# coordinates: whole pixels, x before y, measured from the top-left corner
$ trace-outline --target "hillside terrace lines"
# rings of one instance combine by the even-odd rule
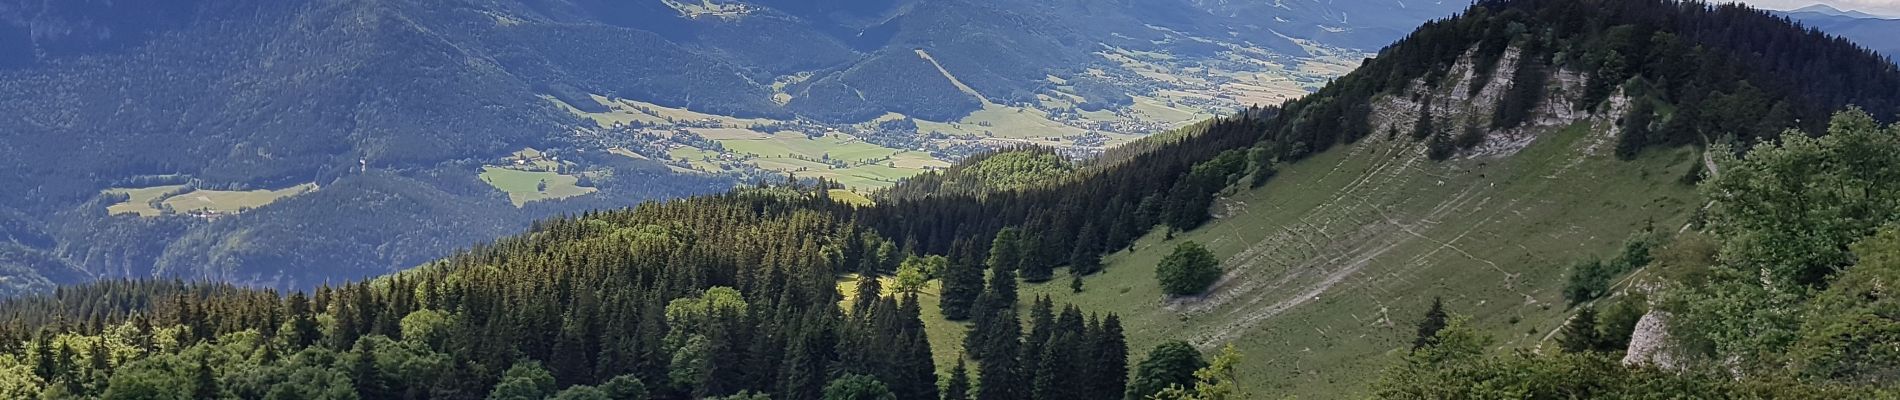
[[[1318,182],[1341,179],[1335,175],[1361,168],[1352,164],[1374,153],[1376,158],[1362,173],[1336,188],[1326,201],[1316,204],[1288,225],[1224,261],[1229,272],[1209,296],[1173,305],[1178,312],[1207,320],[1224,321],[1192,333],[1196,344],[1207,348],[1255,330],[1262,323],[1327,295],[1351,292],[1372,296],[1386,289],[1382,279],[1406,280],[1407,272],[1447,262],[1446,256],[1471,261],[1499,274],[1495,286],[1525,299],[1526,306],[1539,303],[1534,295],[1518,289],[1523,274],[1460,245],[1468,239],[1495,234],[1493,226],[1526,219],[1524,201],[1500,194],[1514,184],[1529,190],[1546,190],[1551,181],[1511,180],[1509,176],[1469,179],[1481,173],[1456,164],[1420,164],[1425,155],[1407,143],[1386,144],[1384,140],[1369,140],[1346,151],[1348,155],[1323,173]],[[1449,196],[1431,204],[1413,204],[1412,189],[1441,187],[1449,183],[1463,187],[1444,189]],[[1594,156],[1584,149],[1593,144],[1586,139],[1553,144],[1569,149],[1558,153],[1578,158]],[[1337,286],[1366,271],[1367,266],[1379,269],[1378,279],[1351,283],[1349,291]],[[1403,259],[1388,259],[1387,254],[1399,248],[1418,248],[1418,252]],[[1423,172],[1446,169],[1463,172],[1462,179]],[[1566,179],[1581,171],[1567,170],[1556,173]],[[1407,216],[1402,210],[1422,207],[1421,213]],[[1464,226],[1445,226],[1445,221],[1466,221]],[[1275,208],[1277,213],[1299,212]],[[1442,180],[1418,182],[1419,178]]]
[[[1410,157],[1379,157],[1380,161],[1367,171],[1338,188],[1329,199],[1300,214],[1293,226],[1281,229],[1226,260],[1229,272],[1212,296],[1183,308],[1188,312],[1197,313],[1218,308],[1263,289],[1271,292],[1311,273],[1314,268],[1339,262],[1367,243],[1387,234],[1394,226],[1392,219],[1374,216],[1367,208],[1369,195],[1360,191],[1403,186],[1403,182],[1392,182],[1404,178],[1403,169],[1391,170],[1394,163]],[[1372,147],[1385,147],[1366,144],[1357,146],[1337,165],[1318,180],[1325,182],[1352,161],[1360,159]],[[1236,279],[1240,275],[1271,273],[1275,271],[1284,274],[1270,283],[1264,283],[1259,279]],[[1261,299],[1253,296],[1246,304],[1258,303]],[[1233,281],[1243,281],[1237,286],[1227,286]],[[1374,179],[1380,179],[1382,184],[1372,185]]]
[[[1355,252],[1360,255],[1341,267],[1329,272],[1319,282],[1301,287],[1301,291],[1262,309],[1243,313],[1239,309],[1229,314],[1240,314],[1228,323],[1198,337],[1193,344],[1200,348],[1211,348],[1221,343],[1228,342],[1247,332],[1251,331],[1261,323],[1294,308],[1318,299],[1336,285],[1358,273],[1375,259],[1403,244],[1403,241],[1390,241],[1378,247]]]

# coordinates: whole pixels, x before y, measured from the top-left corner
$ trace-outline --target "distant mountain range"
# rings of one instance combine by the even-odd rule
[[[480,0],[448,3],[414,0],[182,0],[157,2],[0,0],[0,116],[0,186],[0,228],[0,269],[13,289],[33,291],[58,282],[117,276],[211,277],[265,286],[298,287],[403,268],[517,230],[544,216],[720,190],[736,183],[794,175],[842,181],[860,190],[884,185],[978,150],[1028,142],[1088,151],[1253,104],[1277,103],[1315,89],[1427,19],[1450,15],[1464,5],[1441,2],[1137,0],[753,0]]]
[[[1841,10],[1825,4],[1815,4],[1809,6],[1787,11],[1785,13],[1804,14],[1817,14],[1831,16],[1854,18],[1895,19],[1891,17],[1886,17],[1855,10]]]
[[[1776,12],[1806,26],[1821,30],[1854,41],[1869,49],[1890,57],[1900,56],[1900,18],[1879,16],[1859,11],[1844,11],[1825,5],[1818,4],[1790,11]]]

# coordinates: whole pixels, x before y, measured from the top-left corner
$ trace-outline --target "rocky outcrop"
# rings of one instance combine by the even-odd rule
[[[1669,314],[1664,311],[1653,309],[1640,319],[1633,333],[1624,357],[1621,362],[1625,365],[1650,365],[1666,369],[1674,368],[1679,364],[1668,348],[1668,331],[1667,321]]]

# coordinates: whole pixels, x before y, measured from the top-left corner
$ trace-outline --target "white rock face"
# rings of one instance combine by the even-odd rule
[[[1551,71],[1544,98],[1533,110],[1531,118],[1522,126],[1511,129],[1491,129],[1491,120],[1499,103],[1510,89],[1521,54],[1521,48],[1513,47],[1507,50],[1492,69],[1489,79],[1474,94],[1471,87],[1475,84],[1476,69],[1475,50],[1466,54],[1436,88],[1426,87],[1422,79],[1415,79],[1403,95],[1383,95],[1376,98],[1373,107],[1371,138],[1381,138],[1390,134],[1401,137],[1409,135],[1424,106],[1419,100],[1429,99],[1436,129],[1455,135],[1472,125],[1485,131],[1485,140],[1469,149],[1461,150],[1457,156],[1461,158],[1503,157],[1512,155],[1530,145],[1539,134],[1583,121],[1599,122],[1616,120],[1627,107],[1627,101],[1620,94],[1613,96],[1603,113],[1593,113],[1588,110],[1578,110],[1575,98],[1580,95],[1587,80],[1581,73],[1564,69]]]
[[[1626,350],[1626,355],[1621,362],[1625,365],[1652,365],[1660,368],[1671,369],[1677,366],[1676,360],[1667,350],[1667,313],[1659,310],[1652,310],[1640,319],[1632,334],[1629,346]]]

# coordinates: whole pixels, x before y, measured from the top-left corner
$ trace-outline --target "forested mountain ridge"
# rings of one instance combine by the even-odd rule
[[[1606,355],[1498,356],[1482,333],[1515,332],[1503,346],[1535,350],[1569,319],[1562,276],[1591,277],[1549,267],[1550,258],[1609,252],[1653,215],[1657,231],[1701,231],[1690,214],[1704,202],[1683,182],[1701,179],[1695,143],[1732,143],[1757,165],[1717,155],[1724,172],[1703,193],[1718,201],[1706,229],[1723,240],[1807,231],[1747,219],[1775,208],[1777,175],[1749,175],[1791,160],[1843,188],[1813,216],[1850,216],[1788,268],[1772,269],[1780,285],[1816,285],[1814,273],[1848,262],[1833,239],[1858,240],[1893,213],[1886,180],[1848,179],[1859,172],[1899,170],[1889,156],[1853,165],[1819,163],[1851,149],[1891,156],[1893,131],[1850,111],[1826,124],[1831,109],[1856,104],[1892,119],[1894,66],[1846,42],[1800,30],[1760,12],[1738,7],[1644,0],[1480,2],[1458,18],[1432,23],[1314,96],[1211,121],[1198,130],[1154,138],[1068,180],[1036,150],[970,185],[951,184],[945,196],[892,196],[865,207],[830,202],[825,181],[653,204],[544,222],[524,234],[409,272],[310,295],[157,282],[102,283],[3,303],[10,395],[193,393],[202,397],[302,396],[438,398],[588,396],[683,398],[769,393],[772,398],[904,398],[1059,399],[1134,397],[1195,398],[1189,387],[1214,395],[1371,392],[1390,398],[1645,393],[1852,396],[1885,368],[1884,361],[1831,358],[1845,344],[1805,336],[1799,378],[1748,371],[1760,381],[1622,368]],[[1162,295],[1157,266],[1187,259],[1225,263],[1199,294]],[[1846,285],[1811,306],[1836,311],[1879,297],[1868,285]],[[1835,333],[1857,320],[1886,322],[1877,303],[1812,330]],[[848,272],[895,275],[892,280],[859,279],[842,307],[833,282]],[[1717,356],[1732,354],[1746,330],[1709,329]],[[941,386],[926,361],[947,351],[976,366],[945,367]],[[1593,328],[1565,329],[1585,349],[1609,348]],[[1226,343],[1248,355],[1202,362],[1198,351]],[[1874,266],[1891,239],[1852,246]],[[1389,363],[1392,372],[1368,388],[1367,363]],[[1418,312],[1432,295],[1449,299],[1436,313]],[[1850,331],[1852,339],[1885,343],[1881,332]],[[1785,71],[1817,71],[1809,81],[1776,78]],[[965,336],[961,346],[934,345],[945,332]],[[1730,297],[1709,296],[1699,302],[1717,313]],[[932,301],[943,318],[968,324],[923,318]],[[1415,334],[1404,321],[1431,315]],[[1407,252],[1394,267],[1372,261]],[[1582,297],[1601,295],[1583,278]],[[1772,310],[1809,307],[1795,300]],[[1779,314],[1760,316],[1787,328]],[[1677,80],[1686,71],[1712,75]]]
[[[5,262],[6,295],[99,277],[212,277],[247,284],[297,289],[404,268],[567,211],[630,206],[644,200],[717,192],[737,183],[810,171],[866,191],[985,148],[1035,141],[1086,150],[1246,105],[1302,94],[1357,61],[1359,54],[1399,36],[1393,29],[1454,11],[1452,6],[1416,7],[1370,23],[1335,20],[1340,11],[1320,2],[1298,2],[1281,23],[1257,24],[1258,12],[1234,14],[1181,2],[1028,2],[975,0],[824,2],[514,0],[458,2],[301,0],[266,4],[221,0],[152,3],[0,1],[0,121],[2,184],[25,189],[0,193],[0,236],[9,248],[43,262]],[[332,269],[279,270],[269,253],[291,253],[297,261],[339,264]],[[402,226],[457,226],[424,234]],[[272,218],[234,216],[256,211]]]

